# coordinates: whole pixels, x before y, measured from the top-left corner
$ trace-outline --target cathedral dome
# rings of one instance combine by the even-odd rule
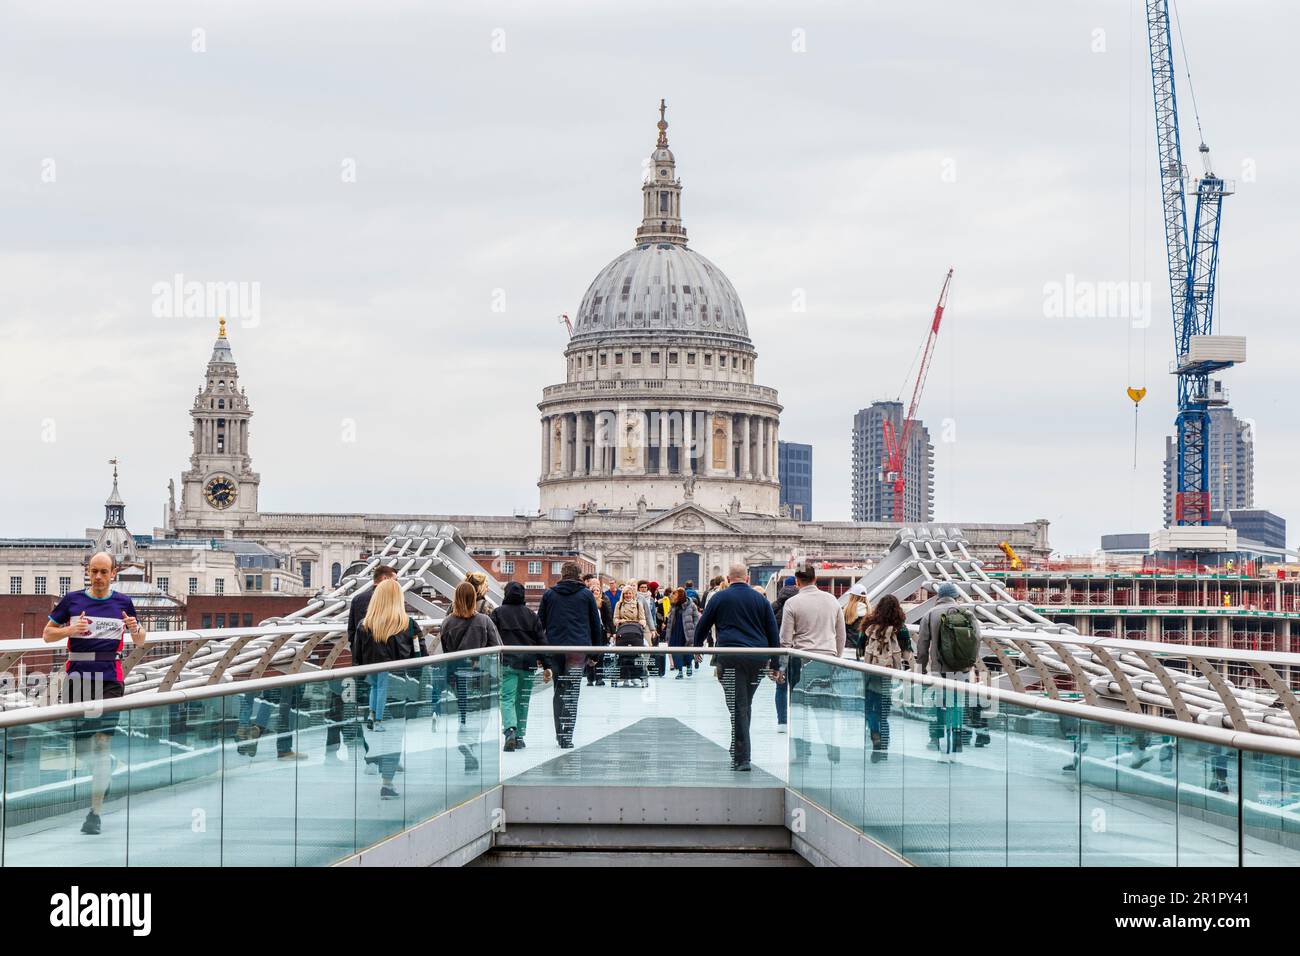
[[[642,222],[635,234],[635,246],[606,265],[587,289],[574,322],[570,347],[643,338],[699,339],[752,351],[743,309],[732,283],[712,262],[687,247],[687,234],[681,216],[681,180],[676,176],[675,159],[667,140],[666,106],[661,99],[658,141],[650,156],[642,187]]]
[[[727,339],[742,347],[751,347],[743,308],[733,285],[716,265],[682,243],[643,243],[619,256],[603,268],[586,291],[577,314],[571,346],[591,344],[595,341],[668,334],[675,339],[696,336]]]

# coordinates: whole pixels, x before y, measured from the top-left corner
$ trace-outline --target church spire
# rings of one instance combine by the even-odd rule
[[[135,540],[128,529],[125,520],[125,507],[118,488],[118,469],[119,460],[115,457],[108,462],[113,468],[113,485],[111,493],[105,503],[105,519],[101,529],[88,529],[89,549],[85,555],[86,559],[99,552],[108,553],[119,567],[138,565],[138,552]]]
[[[105,503],[105,517],[104,528],[125,528],[124,511],[124,503],[120,495],[118,487],[118,472],[117,467],[119,460],[115,458],[108,461],[113,467],[113,484],[111,493]]]
[[[635,240],[638,244],[657,243],[687,244],[687,234],[681,220],[681,183],[675,173],[675,158],[668,146],[666,112],[666,101],[662,98],[659,106],[660,118],[657,124],[658,134],[656,145],[649,158],[646,176],[643,185],[643,220],[636,232]]]
[[[218,336],[214,345],[213,352],[209,364],[234,364],[233,354],[226,333],[226,320],[222,316],[219,320],[219,327]]]

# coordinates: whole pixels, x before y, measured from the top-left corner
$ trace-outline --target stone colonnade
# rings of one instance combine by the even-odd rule
[[[543,416],[540,471],[543,480],[623,475],[694,475],[777,481],[778,417],[760,413],[740,413],[711,409],[625,409],[615,410],[554,412]]]

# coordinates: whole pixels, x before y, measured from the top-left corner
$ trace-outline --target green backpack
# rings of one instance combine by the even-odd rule
[[[938,656],[945,672],[962,672],[971,670],[979,656],[979,642],[973,617],[969,612],[954,608],[946,611],[940,616],[938,642]]]

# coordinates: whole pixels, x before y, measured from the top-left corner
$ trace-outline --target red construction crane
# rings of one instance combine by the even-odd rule
[[[923,391],[946,303],[953,272],[950,268],[944,281],[925,344],[910,403],[902,422],[901,438],[897,436],[892,422],[887,415],[883,421],[883,433],[886,459],[884,480],[893,485],[893,522],[904,522],[905,463],[916,418],[917,407]]]

